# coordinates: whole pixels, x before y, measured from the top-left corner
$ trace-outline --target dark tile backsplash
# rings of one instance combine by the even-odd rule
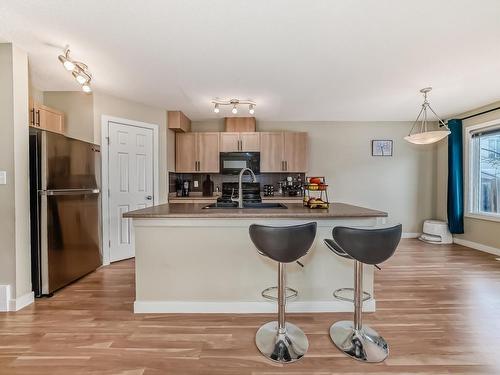
[[[205,180],[207,174],[192,173],[181,173],[169,172],[169,191],[172,193],[176,191],[175,183],[177,178],[190,181],[191,191],[196,192],[202,192],[202,184]],[[263,189],[264,185],[274,185],[276,194],[278,191],[278,183],[281,181],[285,181],[287,177],[291,177],[295,180],[299,175],[303,182],[305,178],[305,173],[263,173],[256,176],[261,186],[261,192]],[[238,182],[238,175],[209,174],[211,179],[214,183],[214,192],[217,191],[217,185],[220,189],[223,182]],[[245,173],[244,181],[250,181],[250,176]],[[194,187],[194,181],[198,181],[198,187]]]

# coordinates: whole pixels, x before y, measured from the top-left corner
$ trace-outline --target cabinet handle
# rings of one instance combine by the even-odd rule
[[[35,125],[35,110],[33,107],[30,111],[30,125]]]
[[[40,126],[40,110],[38,110],[36,111],[35,124],[36,126]]]
[[[284,171],[284,161],[282,161],[281,164],[281,170]]]
[[[286,160],[285,163],[285,171],[288,171],[288,165]]]

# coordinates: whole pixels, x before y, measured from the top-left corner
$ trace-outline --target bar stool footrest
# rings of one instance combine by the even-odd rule
[[[333,297],[339,300],[354,303],[354,288],[339,288],[333,292]],[[362,303],[363,302],[370,300],[372,297],[370,293],[363,291]],[[346,294],[350,295],[348,296],[344,295]]]
[[[275,285],[274,287],[270,287],[265,289],[261,292],[262,297],[269,300],[274,301],[278,301],[278,297],[277,296],[278,293],[278,289]],[[295,289],[286,286],[285,291],[285,296],[286,300],[293,299],[291,298],[296,298],[298,295],[298,291]]]

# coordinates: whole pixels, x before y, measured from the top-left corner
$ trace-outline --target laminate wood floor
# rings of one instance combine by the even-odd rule
[[[348,313],[290,314],[288,319],[303,329],[309,338],[310,346],[307,356],[297,363],[286,365],[274,365],[261,356],[254,344],[254,334],[261,324],[275,317],[270,315],[250,315],[198,314],[188,315],[166,314],[133,315],[134,285],[134,261],[123,261],[101,269],[64,289],[51,298],[37,300],[35,304],[15,313],[0,313],[0,374],[49,374],[53,375],[100,374],[141,375],[174,374],[246,374],[250,375],[287,374],[500,374],[500,262],[494,256],[456,245],[446,246],[428,245],[416,240],[403,240],[395,256],[383,265],[383,270],[376,272],[375,285],[377,312],[364,315],[364,320],[385,337],[390,346],[390,357],[382,364],[359,363],[344,356],[332,344],[328,335],[329,326],[334,321],[352,318]]]

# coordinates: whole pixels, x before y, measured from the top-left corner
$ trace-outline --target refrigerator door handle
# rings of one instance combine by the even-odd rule
[[[43,190],[39,190],[39,194],[44,195],[50,196],[61,195],[73,195],[92,194],[96,194],[100,193],[100,189],[95,189],[89,188],[91,189],[65,189]]]

